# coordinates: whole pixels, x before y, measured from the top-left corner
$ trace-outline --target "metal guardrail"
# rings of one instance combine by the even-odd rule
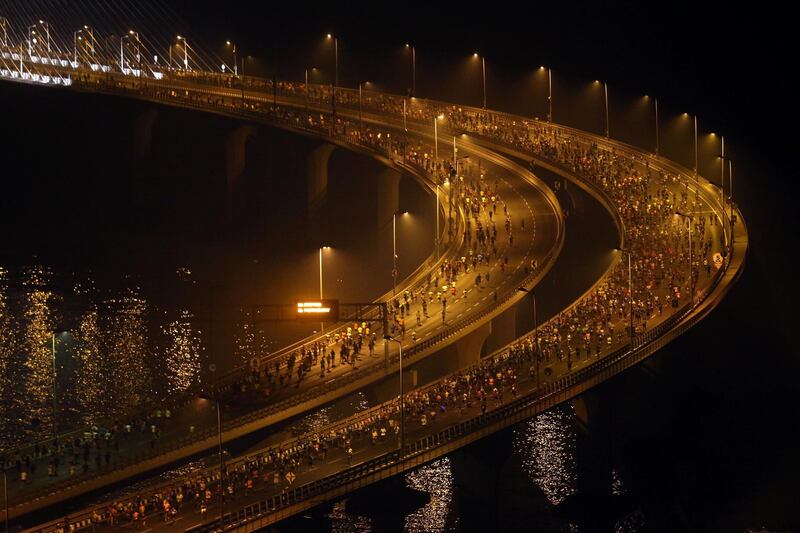
[[[630,355],[660,339],[663,334],[684,318],[704,300],[716,286],[721,278],[724,269],[719,269],[712,284],[697,301],[694,305],[688,304],[656,327],[634,338],[630,346],[622,348],[594,363],[547,384],[541,388],[541,394],[546,395],[555,387],[572,387],[591,374],[605,373],[616,365],[630,360]],[[391,453],[384,457],[374,459],[322,482],[317,482],[295,489],[290,493],[249,507],[249,515],[253,515],[257,505],[260,513],[267,509],[275,510],[279,505],[286,505],[319,492],[315,487],[335,485],[338,477],[351,475],[355,472],[359,472],[357,476],[363,476],[365,471],[376,467],[383,468],[391,458]],[[478,426],[481,416],[447,428],[441,432],[409,445],[409,453],[416,453],[438,446],[441,442],[452,439],[464,434],[467,428],[471,431]],[[485,422],[508,416],[513,405],[521,406],[537,399],[528,397],[520,399],[504,407],[483,415]],[[695,322],[691,320],[675,330],[676,335],[682,333]],[[241,517],[241,512],[236,514],[237,519]],[[248,511],[242,511],[247,515]]]
[[[34,501],[40,497],[53,494],[97,477],[97,474],[111,473],[199,442],[210,439],[217,434],[217,429],[210,427],[159,446],[155,449],[146,450],[91,472],[71,478],[44,488],[39,492],[25,494],[26,502]],[[222,423],[223,431],[228,431],[302,403],[365,378],[386,371],[378,365],[359,369],[334,379],[324,384],[233,420]],[[452,325],[446,330],[405,350],[405,356],[410,357],[425,352],[441,342],[456,337],[471,325],[494,313],[519,296],[513,289],[500,300],[493,309],[484,310],[477,315],[470,315]],[[555,257],[557,251],[553,248],[543,259],[543,267],[523,280],[522,284],[527,286],[546,270]],[[389,366],[399,362],[399,354],[389,358]],[[194,103],[196,109],[207,110],[207,104]],[[261,120],[265,118],[262,113],[256,113],[252,118]],[[352,143],[352,137],[334,136]],[[361,147],[374,148],[372,144],[360,144]],[[422,167],[416,167],[416,172],[423,172]],[[133,89],[137,94],[141,90]],[[171,99],[167,103],[175,103]]]

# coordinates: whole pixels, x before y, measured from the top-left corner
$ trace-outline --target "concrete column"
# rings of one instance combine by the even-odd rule
[[[528,292],[514,307],[516,312],[515,329],[515,338],[518,338],[526,334],[532,330],[534,326],[534,320],[533,313],[534,309],[533,302],[533,296],[531,292]],[[542,322],[541,317],[539,317],[539,321]]]
[[[229,133],[225,141],[225,153],[226,175],[227,192],[226,201],[228,216],[231,217],[237,213],[242,212],[240,208],[243,201],[241,186],[241,180],[246,168],[246,149],[248,139],[255,135],[256,131],[255,127],[247,125],[243,125],[235,129]]]
[[[378,175],[377,182],[377,198],[376,202],[377,222],[377,228],[381,228],[390,222],[392,217],[399,209],[399,185],[401,176],[399,172],[391,168],[387,168]]]
[[[486,340],[492,332],[492,322],[488,321],[472,332],[463,337],[455,343],[458,357],[456,370],[471,365],[477,364],[483,354],[483,350]]]
[[[252,126],[243,125],[230,132],[226,139],[226,179],[229,189],[237,184],[237,182],[244,173],[246,166],[246,148],[247,140],[256,134],[256,129]]]
[[[611,496],[613,457],[612,441],[613,437],[612,419],[613,403],[613,394],[604,394],[602,386],[598,391],[589,391],[573,399],[572,403],[576,417],[576,424],[579,430],[577,434],[577,453],[578,471],[582,474],[578,480],[578,489],[579,497],[589,500],[602,500]]]
[[[326,202],[328,189],[328,165],[330,157],[336,146],[326,143],[320,145],[309,154],[307,164],[308,208],[309,224],[308,228],[309,236],[319,239],[324,238],[323,231],[327,216]]]
[[[516,333],[516,317],[517,313],[516,306],[512,306],[491,321],[491,333],[486,341],[486,353],[489,354],[506,345],[513,341],[518,337]]]
[[[153,130],[156,119],[158,115],[158,108],[153,108],[149,109],[135,118],[133,121],[133,154],[136,159],[150,159],[152,155],[152,148]]]
[[[511,439],[508,432],[504,431],[486,437],[465,447],[459,449],[449,455],[454,484],[458,487],[459,507],[465,520],[471,525],[470,529],[488,531],[498,530],[499,512],[503,499],[510,497],[504,490],[503,476],[507,474],[513,452]]]

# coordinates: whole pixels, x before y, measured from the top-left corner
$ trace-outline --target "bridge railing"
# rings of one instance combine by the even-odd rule
[[[601,372],[605,373],[626,360],[630,354],[658,339],[682,319],[712,291],[721,278],[723,268],[716,272],[711,286],[704,291],[697,300],[695,305],[687,304],[654,328],[634,338],[630,346],[621,348],[590,365],[543,385],[535,394],[522,398],[503,407],[448,427],[439,432],[409,444],[407,452],[412,455],[441,445],[441,443],[455,439],[484,425],[501,420],[511,414],[514,409],[518,410],[558,390],[574,386],[587,377]],[[276,510],[320,492],[345,483],[349,479],[356,479],[376,467],[383,468],[397,460],[390,453],[385,456],[372,460],[327,479],[297,488],[283,496],[277,496],[228,515],[225,521],[231,524],[237,520]],[[677,330],[682,331],[691,325],[684,324]],[[215,529],[222,524],[216,523]]]
[[[446,337],[445,333],[439,335],[434,339],[430,339],[425,341],[417,346],[411,349],[412,355],[414,349],[423,350],[429,346],[438,342]],[[467,321],[463,319],[456,329],[456,330],[461,329],[466,326]],[[652,336],[653,332],[647,332]]]
[[[154,449],[144,450],[137,454],[129,455],[124,459],[96,470],[49,486],[41,490],[41,494],[51,494],[89,480],[100,474],[122,469],[134,464],[140,464],[144,461],[198,442],[210,439],[216,434],[216,428],[208,427],[203,430],[163,443],[159,443]],[[307,391],[248,414],[222,423],[223,431],[228,431],[302,403],[379,372],[386,372],[382,368],[375,366],[362,368],[338,377]],[[485,310],[476,316],[471,315],[451,325],[448,329],[405,350],[405,357],[411,357],[433,347],[440,342],[459,335],[466,328],[495,311]],[[517,296],[516,291],[512,290],[498,302],[496,308],[502,307]],[[533,273],[521,283],[529,286],[540,274],[543,268],[538,272]],[[543,265],[549,265],[555,256],[555,251],[551,250],[543,259]],[[399,354],[389,358],[389,365],[399,364]],[[197,106],[204,109],[204,104]],[[263,118],[260,114],[256,118]]]

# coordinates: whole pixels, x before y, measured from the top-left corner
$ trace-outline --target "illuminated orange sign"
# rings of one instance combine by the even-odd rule
[[[327,321],[334,322],[339,321],[339,304],[338,300],[315,300],[309,301],[296,302],[296,314],[298,319],[311,319],[315,321]]]

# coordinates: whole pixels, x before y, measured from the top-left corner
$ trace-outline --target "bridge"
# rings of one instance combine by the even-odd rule
[[[299,439],[284,438],[263,451],[229,461],[223,487],[241,467],[281,473],[278,484],[259,481],[247,494],[225,504],[226,515],[215,521],[194,515],[200,529],[251,529],[267,525],[354,489],[423,464],[479,438],[577,396],[640,361],[703,318],[715,307],[742,271],[748,234],[735,205],[726,205],[715,185],[674,163],[622,143],[569,128],[483,109],[373,92],[365,97],[360,91],[199,72],[173,71],[150,77],[62,61],[34,61],[30,55],[8,53],[20,68],[5,62],[2,74],[6,79],[126,97],[229,116],[313,136],[333,146],[369,154],[395,170],[411,174],[432,191],[447,221],[445,250],[398,286],[397,294],[428,292],[430,275],[469,253],[476,238],[472,224],[490,225],[487,194],[495,196],[511,213],[514,230],[503,237],[509,273],[499,255],[469,270],[469,279],[480,272],[503,280],[487,292],[478,287],[446,309],[452,320],[429,320],[407,329],[404,342],[385,344],[383,356],[366,357],[351,368],[341,365],[323,377],[310,372],[294,388],[280,388],[267,399],[236,407],[234,419],[225,421],[221,436],[223,442],[289,418],[396,374],[433,354],[444,354],[446,375],[408,393],[401,403],[396,398]],[[552,191],[535,175],[536,166],[558,174],[593,195],[610,212],[620,232],[620,253],[588,292],[553,319],[517,340],[512,318],[556,260],[564,237],[562,213]],[[10,516],[18,516],[217,446],[217,427],[209,412],[198,420],[194,390],[173,407],[175,432],[163,431],[158,443],[131,435],[107,465],[81,475],[40,478],[24,487],[12,482]],[[262,358],[258,365],[277,365],[286,374],[290,354],[311,352],[330,341],[319,335]],[[243,368],[221,378],[210,393],[219,398],[235,398],[253,372]],[[441,414],[424,423],[415,405],[420,399],[440,396],[448,391],[455,400],[437,400]],[[326,466],[288,469],[277,457],[292,449]],[[350,434],[366,426],[385,430],[374,444],[362,432],[346,440],[324,440],[332,432]],[[104,505],[68,518],[73,523],[89,526],[93,515],[108,512]],[[470,161],[437,157],[450,140]],[[490,337],[496,347],[506,345],[481,360],[482,347]],[[517,212],[529,221],[528,232],[517,231]],[[185,420],[197,420],[196,431],[187,435]],[[308,444],[322,442],[329,452],[312,451]],[[397,298],[389,292],[378,300],[392,302]],[[500,185],[493,191],[488,184],[493,176]],[[58,522],[42,526],[39,530],[54,530]],[[215,470],[205,475],[214,486]],[[470,187],[470,173],[480,187]],[[58,438],[67,443],[75,434]],[[454,175],[450,167],[463,165]],[[323,172],[312,177],[324,181]]]

